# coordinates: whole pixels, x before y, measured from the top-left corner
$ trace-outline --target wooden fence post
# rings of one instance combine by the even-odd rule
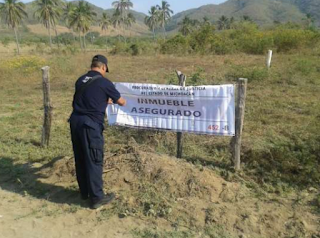
[[[48,146],[49,146],[50,132],[51,128],[52,114],[52,110],[50,98],[50,89],[49,72],[50,66],[46,66],[41,69],[42,71],[43,89],[43,93],[44,113],[44,121],[42,131],[41,147]]]
[[[182,158],[183,143],[182,132],[177,132],[177,158]],[[185,87],[186,80],[186,76],[180,71],[176,71],[177,76],[179,81],[179,85]]]
[[[232,140],[231,143],[232,148],[233,160],[235,167],[236,170],[240,170],[241,166],[241,157],[240,159],[241,151],[242,132],[243,128],[245,111],[245,103],[246,97],[247,81],[249,80],[242,78],[238,79],[237,90],[236,104],[235,113],[235,135]]]

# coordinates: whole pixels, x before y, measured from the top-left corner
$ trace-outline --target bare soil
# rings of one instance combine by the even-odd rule
[[[307,191],[294,191],[284,194],[273,194],[267,193],[258,185],[241,177],[241,174],[233,174],[233,179],[226,180],[214,170],[201,166],[197,166],[182,160],[141,150],[133,141],[126,147],[119,149],[119,153],[115,154],[106,153],[104,177],[106,192],[114,191],[117,195],[117,201],[97,211],[89,209],[88,204],[80,200],[77,190],[73,158],[65,157],[55,159],[49,163],[17,164],[8,165],[12,173],[0,173],[0,238],[43,237],[135,237],[134,230],[150,229],[164,231],[182,230],[188,232],[194,237],[306,237],[315,238],[320,237],[320,217],[314,202],[319,193],[319,189],[311,188]]]

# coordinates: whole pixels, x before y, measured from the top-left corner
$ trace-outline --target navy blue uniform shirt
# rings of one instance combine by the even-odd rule
[[[88,73],[80,77],[77,81],[75,85],[77,91],[86,81],[86,77],[93,77],[97,75],[101,75],[101,77],[97,79],[90,85],[85,90],[81,96],[77,101],[73,100],[73,115],[86,115],[96,122],[100,124],[104,123],[105,112],[107,107],[109,98],[113,99],[113,102],[117,102],[121,96],[117,90],[112,82],[106,78],[103,77],[99,72],[95,71],[89,71]]]

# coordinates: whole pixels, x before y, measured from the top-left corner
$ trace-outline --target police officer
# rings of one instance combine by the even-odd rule
[[[70,126],[76,169],[76,174],[81,196],[83,200],[90,198],[91,202],[91,208],[96,209],[110,202],[115,198],[115,194],[104,194],[103,187],[103,181],[102,177],[103,173],[104,141],[103,133],[104,127],[104,120],[106,108],[108,104],[113,102],[122,106],[126,105],[126,100],[119,93],[112,82],[105,78],[106,72],[109,72],[108,65],[108,61],[106,57],[102,55],[97,55],[92,58],[91,70],[86,74],[82,76],[76,81],[75,88],[75,92],[73,102],[73,111],[70,118]]]

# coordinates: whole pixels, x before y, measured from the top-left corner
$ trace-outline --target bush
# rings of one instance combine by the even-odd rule
[[[130,47],[131,53],[133,56],[140,55],[142,51],[141,46],[138,44],[132,44]]]
[[[105,36],[101,36],[97,38],[96,38],[94,42],[94,45],[96,45],[100,47],[107,47],[105,46],[109,45],[108,37],[107,39]]]
[[[271,35],[267,33],[261,32],[256,32],[251,35],[247,35],[242,38],[240,43],[242,43],[242,50],[244,53],[253,54],[265,54],[268,50],[269,49],[273,47],[273,39]]]
[[[222,35],[216,35],[212,38],[211,42],[211,46],[210,51],[211,52],[215,54],[222,55],[234,53],[236,50],[234,42],[227,36],[220,34]]]
[[[59,42],[65,45],[69,45],[73,43],[75,40],[75,38],[73,34],[71,33],[63,33],[59,35],[58,34],[58,38]]]
[[[249,22],[241,22],[237,24],[235,24],[235,29],[231,30],[230,31],[228,38],[231,38],[236,46],[237,50],[248,54],[264,54],[269,49],[273,47],[273,40],[272,35],[268,32],[259,30],[257,25],[255,23]]]
[[[114,55],[119,54],[123,54],[128,52],[128,49],[126,44],[122,42],[116,42],[114,46],[110,53]]]
[[[140,55],[142,54],[146,55],[150,54],[154,54],[158,51],[157,50],[156,46],[152,43],[145,41],[141,40],[134,43],[127,43],[119,42],[115,43],[115,44],[112,50],[111,49],[111,54],[128,54],[134,56]]]
[[[278,52],[286,52],[304,47],[312,47],[315,43],[319,42],[319,38],[318,34],[312,31],[299,29],[277,29],[277,30],[273,32],[274,43],[276,47]]]
[[[148,55],[152,54],[154,55],[157,51],[157,50],[154,44],[150,42],[143,41],[139,41],[135,43],[132,43],[129,48],[129,53],[133,56],[142,55],[140,54]]]
[[[320,33],[310,30],[306,30],[288,25],[288,28],[281,26],[272,30],[260,30],[256,24],[251,22],[241,22],[234,24],[233,29],[225,30],[220,32],[216,32],[213,26],[206,25],[195,31],[187,37],[181,35],[177,35],[161,44],[161,53],[168,54],[184,54],[189,53],[212,54],[228,54],[236,52],[243,52],[249,54],[265,54],[268,49],[276,48],[278,52],[285,52],[296,49],[303,48],[312,47],[320,42]]]
[[[190,37],[191,37],[190,42],[190,46],[193,51],[198,53],[205,54],[211,52],[212,47],[212,43],[214,40],[215,35],[214,34],[215,29],[214,26],[206,25],[204,26],[203,26],[197,31],[193,32]]]
[[[205,70],[203,68],[199,67],[198,66],[196,72],[191,75],[188,81],[187,80],[188,85],[193,86],[205,85],[207,81],[206,80]]]
[[[187,37],[183,36],[179,34],[163,43],[161,46],[161,50],[160,48],[161,53],[166,54],[184,54],[189,53],[190,49],[189,43]]]

